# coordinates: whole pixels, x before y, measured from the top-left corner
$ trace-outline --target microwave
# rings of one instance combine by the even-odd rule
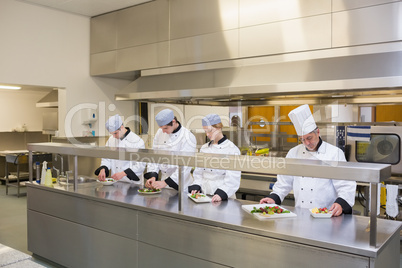
[[[394,174],[402,174],[401,148],[402,126],[347,126],[346,145],[348,149],[347,156],[348,160],[352,162],[378,163],[391,165],[391,172]]]

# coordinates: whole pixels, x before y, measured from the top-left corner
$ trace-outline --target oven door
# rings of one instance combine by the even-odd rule
[[[391,169],[393,174],[402,174],[401,147],[402,127],[398,126],[372,126],[365,129],[367,135],[361,135],[357,137],[349,134],[354,130],[348,127],[347,143],[350,147],[350,154],[349,161],[354,162],[380,163],[385,164],[390,164],[392,165]]]

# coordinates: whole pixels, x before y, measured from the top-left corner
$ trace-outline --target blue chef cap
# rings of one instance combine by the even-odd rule
[[[174,114],[172,110],[168,109],[165,109],[161,111],[156,115],[155,119],[159,127],[161,127],[170,123],[174,118]]]
[[[219,115],[215,114],[209,114],[205,116],[202,120],[202,126],[209,126],[214,125],[220,123],[221,123],[221,119],[220,119]]]
[[[119,129],[123,123],[121,117],[117,114],[113,116],[109,118],[109,119],[106,123],[106,128],[109,132],[113,132]]]

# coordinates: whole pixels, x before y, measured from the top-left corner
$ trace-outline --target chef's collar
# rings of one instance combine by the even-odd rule
[[[127,130],[123,137],[119,139],[122,140],[125,138],[126,138],[126,137],[131,131],[129,127],[125,127],[126,131]]]
[[[175,121],[177,122],[179,126],[172,132],[172,134],[176,133],[181,129],[181,125],[179,121]]]
[[[316,151],[317,153],[319,149],[322,144],[323,141],[322,140],[320,136],[319,138],[319,142],[318,143],[315,151]],[[311,151],[307,149],[309,148],[305,147],[307,151],[311,152],[315,152],[313,151]]]
[[[222,143],[226,140],[227,140],[227,139],[226,135],[222,135],[224,136],[218,141],[218,145]],[[208,145],[209,146],[211,146],[213,142],[213,140],[209,142]]]

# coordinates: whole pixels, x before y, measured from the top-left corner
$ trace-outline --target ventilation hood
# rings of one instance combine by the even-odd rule
[[[37,108],[57,108],[58,106],[58,90],[52,90],[52,91],[37,102],[36,105]]]
[[[336,56],[331,57],[325,56],[313,58],[309,57],[285,59],[285,55],[267,58],[260,58],[195,65],[173,67],[155,70],[143,71],[140,77],[114,96],[116,100],[133,100],[145,102],[177,103],[184,104],[234,106],[240,105],[275,105],[307,103],[311,104],[340,102],[355,103],[402,102],[402,51],[391,51],[389,52]]]

